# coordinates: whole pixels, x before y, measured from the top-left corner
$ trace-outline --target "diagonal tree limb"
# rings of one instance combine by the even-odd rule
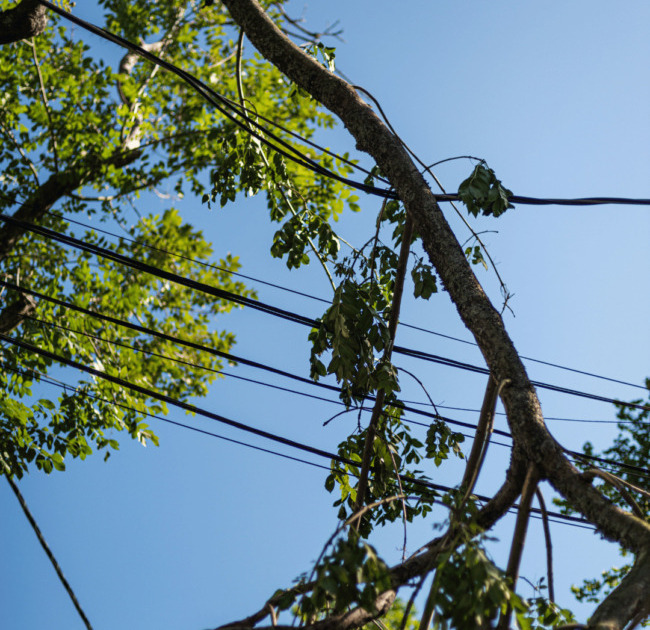
[[[315,623],[304,626],[302,630],[352,630],[360,627],[378,617],[387,605],[392,602],[399,588],[416,578],[425,576],[435,564],[440,554],[448,550],[449,536],[443,535],[428,544],[425,552],[414,556],[390,569],[392,588],[381,595],[377,601],[374,612],[358,608],[348,613],[337,615]],[[521,492],[527,470],[524,459],[514,448],[510,466],[504,484],[494,496],[479,512],[475,521],[481,529],[488,530],[503,516],[514,503]],[[221,626],[216,630],[249,630],[269,615],[269,607],[276,604],[285,592],[281,592],[269,599],[262,609],[247,618]],[[313,589],[314,583],[298,584],[291,590],[299,595]],[[275,626],[280,630],[288,630],[289,626]],[[259,628],[258,630],[272,630],[272,626]]]
[[[125,152],[119,152],[107,159],[94,164],[89,160],[90,164],[73,168],[53,174],[26,199],[13,215],[13,217],[22,221],[37,222],[48,212],[57,201],[85,183],[92,180],[103,167],[112,166],[119,168],[126,166],[136,160],[141,155],[140,151],[129,151]],[[21,226],[5,224],[0,235],[0,260],[6,257],[26,231]]]
[[[503,391],[503,400],[513,438],[538,467],[541,477],[545,478],[609,539],[618,541],[627,549],[637,552],[650,547],[650,526],[619,509],[585,481],[564,455],[544,424],[538,399],[520,358],[504,327],[503,321],[481,287],[430,189],[400,142],[368,105],[361,99],[351,85],[330,72],[289,40],[274,24],[255,0],[223,0],[232,17],[245,31],[249,39],[268,60],[340,118],[357,143],[357,148],[370,154],[387,177],[413,219],[416,232],[421,236],[424,248],[453,300],[464,323],[473,334],[490,369],[498,380],[511,379],[511,384]]]
[[[399,140],[347,82],[327,70],[287,38],[264,12],[256,0],[222,0],[231,15],[260,53],[293,81],[340,118],[357,143],[357,148],[370,154],[382,172],[388,179],[413,220],[415,230],[421,237],[423,246],[457,309],[462,320],[473,335],[491,372],[499,382],[509,378],[510,382],[502,397],[514,443],[537,468],[541,479],[546,478],[571,505],[597,527],[602,535],[645,558],[650,547],[650,525],[618,508],[585,480],[566,457],[545,426],[538,398],[500,316],[481,287],[429,187]],[[620,628],[638,613],[620,613],[611,629]],[[626,581],[625,595],[632,592],[634,577]],[[642,583],[646,575],[639,568],[634,574]],[[607,599],[598,610],[607,605]]]
[[[32,297],[25,294],[19,294],[18,299],[6,306],[0,313],[0,333],[6,334],[18,326],[28,316],[34,312],[36,304]]]
[[[630,622],[634,621],[638,622],[650,616],[650,575],[650,554],[643,552],[638,554],[632,569],[621,582],[618,587],[613,590],[597,608],[589,621],[589,628],[596,630],[618,630],[623,628]]]

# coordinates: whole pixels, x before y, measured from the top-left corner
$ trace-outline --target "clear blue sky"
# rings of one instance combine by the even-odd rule
[[[315,30],[339,19],[346,42],[337,44],[337,66],[356,83],[373,92],[402,138],[428,163],[463,153],[483,157],[515,194],[545,197],[619,196],[650,197],[649,39],[650,5],[644,1],[504,2],[410,2],[406,3],[334,0],[290,5],[293,15],[303,13]],[[69,464],[67,472],[45,476],[35,471],[20,483],[27,500],[96,629],[173,630],[213,627],[257,611],[272,592],[307,571],[337,523],[321,470],[163,424],[155,424],[162,446],[145,448],[127,442],[104,464],[99,457]],[[518,348],[525,355],[638,383],[650,374],[648,329],[650,209],[630,206],[584,208],[520,206],[498,220],[477,222],[478,230],[499,230],[484,236],[514,299],[505,321]],[[10,630],[83,628],[8,486],[0,483],[1,626]],[[336,407],[227,378],[215,384],[201,405],[224,416],[331,450],[357,418],[341,419],[323,428]],[[217,257],[230,250],[241,257],[244,273],[324,296],[329,289],[318,269],[290,273],[268,254],[273,231],[258,200],[211,212],[188,197],[174,205],[213,239]],[[306,373],[308,353],[305,328],[243,310],[220,322],[237,332],[237,353],[284,369]],[[618,562],[616,550],[591,532],[559,524],[553,526],[558,600],[572,606],[569,586]],[[404,362],[425,384],[436,403],[473,409],[479,407],[486,378],[444,367]],[[469,340],[444,293],[425,303],[406,302],[402,320]],[[637,397],[640,391],[529,363],[532,378],[622,399]],[[600,403],[539,391],[548,417],[613,420],[614,409]],[[474,347],[401,328],[398,343],[464,361],[482,362]],[[548,421],[561,444],[577,450],[586,439],[604,448],[614,435],[612,425]],[[379,208],[377,199],[363,199],[363,213],[342,220],[339,231],[354,243],[364,240]],[[522,574],[534,583],[544,575],[542,529],[533,521]],[[318,303],[259,286],[261,300],[316,317]],[[501,482],[510,451],[494,444],[479,491],[488,492]],[[207,421],[174,413],[169,417],[264,447],[277,447]],[[400,560],[401,529],[383,531],[374,542],[389,561]],[[467,162],[442,165],[436,173],[452,192],[471,169]],[[514,521],[509,517],[497,531],[494,557],[503,564]],[[412,528],[407,547],[412,552],[433,536],[430,522]],[[335,150],[355,150],[342,129],[319,139]],[[493,273],[478,272],[492,298],[500,301]],[[155,197],[142,199],[141,211],[161,212],[166,204]],[[454,483],[456,467],[430,472],[439,483]],[[78,16],[97,19],[94,1],[76,7]],[[422,401],[422,392],[405,382],[405,397]],[[472,423],[477,414],[449,411],[449,415]],[[449,208],[449,218],[464,241],[467,236]],[[77,31],[93,47],[104,50],[97,40]],[[256,378],[254,371],[240,366],[235,373]]]

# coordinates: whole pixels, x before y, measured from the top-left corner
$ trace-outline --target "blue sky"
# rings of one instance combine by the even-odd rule
[[[650,6],[645,2],[422,2],[396,3],[330,0],[289,6],[317,30],[339,18],[345,42],[337,44],[337,67],[376,97],[400,135],[426,163],[465,153],[483,157],[515,194],[544,197],[624,196],[650,198],[650,83],[648,79]],[[337,524],[323,470],[159,423],[160,448],[127,443],[104,464],[99,457],[69,464],[67,472],[45,476],[35,471],[21,482],[22,491],[95,628],[176,630],[213,627],[257,611],[271,593],[308,570]],[[519,206],[498,220],[476,221],[514,298],[505,323],[523,355],[639,383],[649,374],[648,293],[650,210],[638,206],[609,206],[585,208]],[[4,627],[14,629],[83,627],[6,484],[0,484],[2,510],[0,600]],[[323,428],[336,407],[227,378],[215,384],[201,405],[224,416],[331,450],[357,420],[345,417]],[[255,199],[210,212],[196,200],[186,198],[173,204],[213,240],[217,257],[229,251],[241,257],[244,273],[326,297],[329,288],[318,268],[291,273],[268,253],[274,228],[265,217],[263,203]],[[306,373],[308,352],[305,329],[250,311],[240,311],[220,322],[237,332],[239,354],[288,370]],[[573,603],[568,587],[618,562],[616,550],[591,532],[553,524],[557,599],[565,606]],[[440,366],[402,362],[422,380],[436,403],[473,409],[479,408],[486,378]],[[470,340],[445,293],[424,302],[406,301],[402,321]],[[640,391],[531,363],[528,370],[534,379],[623,399],[639,397]],[[614,409],[601,403],[540,391],[544,413],[550,417],[613,420]],[[397,343],[481,365],[479,352],[471,346],[402,328]],[[604,448],[615,433],[611,425],[547,421],[561,444],[576,450],[587,439]],[[362,199],[362,213],[342,219],[338,231],[355,244],[365,241],[380,205],[376,199]],[[539,522],[532,522],[522,575],[534,583],[544,575],[544,549]],[[316,317],[322,308],[316,302],[258,285],[261,300]],[[494,444],[478,491],[487,493],[500,483],[510,451]],[[399,561],[402,532],[398,526],[379,533],[374,542],[389,561]],[[264,447],[276,447],[208,421],[172,413],[174,419]],[[452,192],[471,170],[469,162],[451,162],[435,172]],[[508,517],[496,532],[493,556],[504,565],[514,520]],[[408,550],[413,551],[433,536],[431,523],[421,523],[409,532]],[[342,128],[318,139],[336,151],[355,150]],[[458,466],[428,471],[438,483],[454,483]],[[500,295],[492,272],[476,272],[496,303]],[[162,212],[166,204],[155,197],[142,199],[141,211]],[[80,17],[98,18],[94,1],[74,9]],[[469,236],[449,207],[445,209],[462,242]],[[405,397],[422,401],[423,393],[412,383],[405,383]],[[448,412],[454,418],[474,423],[476,413]],[[254,371],[240,366],[235,373],[256,379]],[[88,44],[102,50],[95,37]]]

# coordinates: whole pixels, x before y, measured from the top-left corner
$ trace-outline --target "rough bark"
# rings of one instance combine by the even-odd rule
[[[535,391],[501,318],[478,282],[461,248],[427,184],[399,140],[347,82],[331,73],[289,40],[274,24],[255,0],[222,0],[231,15],[260,53],[293,81],[338,116],[356,141],[358,149],[369,153],[391,183],[412,219],[430,260],[454,303],[462,320],[475,338],[490,370],[498,383],[510,378],[510,383],[501,393],[514,443],[571,505],[596,526],[604,537],[617,542],[630,551],[644,554],[650,547],[650,525],[615,506],[579,475],[546,428]],[[622,628],[635,614],[622,611],[607,629]]]
[[[18,41],[39,35],[44,31],[47,25],[47,15],[46,8],[40,4],[39,0],[23,0],[17,6],[0,13],[0,44],[6,44]]]
[[[18,299],[5,307],[0,313],[0,333],[6,334],[15,328],[23,321],[25,317],[33,313],[35,309],[35,302],[30,296],[21,294]]]
[[[29,196],[27,200],[16,210],[13,217],[22,221],[37,223],[52,207],[58,200],[86,183],[95,179],[103,167],[110,166],[121,168],[135,161],[142,154],[138,149],[125,152],[119,152],[102,162],[97,162],[88,157],[86,165],[53,174]],[[0,261],[7,256],[24,233],[25,229],[17,225],[3,222],[0,234]]]

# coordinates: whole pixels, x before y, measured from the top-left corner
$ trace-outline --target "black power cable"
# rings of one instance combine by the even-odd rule
[[[228,300],[287,320],[314,328],[320,326],[316,320],[258,301],[178,275],[99,246],[88,243],[74,237],[0,213],[0,220],[19,226],[25,230],[102,257],[137,270],[142,271],[218,298]],[[421,351],[395,346],[393,352],[404,355],[481,374],[489,374],[488,368],[473,365]],[[537,387],[612,404],[645,410],[649,406],[636,403],[618,401],[611,398],[537,381],[530,382]]]
[[[180,253],[154,246],[144,241],[121,236],[110,231],[96,227],[80,221],[69,218],[53,212],[46,212],[51,216],[85,228],[135,244],[140,245],[150,250],[162,253],[212,269],[219,271],[257,283],[327,304],[332,303],[323,298],[304,292],[248,275],[233,271],[224,267],[195,259]],[[610,382],[648,391],[646,386],[601,375],[551,362],[520,355],[522,359],[540,364]],[[458,342],[477,347],[478,343],[403,322],[399,322],[399,326],[416,330]]]
[[[169,341],[186,345],[199,350],[213,353],[220,357],[233,358],[233,355],[219,351],[214,350],[193,342],[187,342],[181,339],[121,320],[91,311],[74,305],[69,305],[74,309],[106,321],[148,334],[154,335]],[[339,388],[330,385],[318,383],[292,373],[279,370],[270,366],[238,357],[235,357],[239,362],[309,384],[340,392]],[[476,425],[414,408],[398,401],[394,406],[407,412],[426,417],[449,424],[475,430]],[[586,455],[561,447],[565,453],[575,458],[585,458],[631,471],[638,476],[650,475],[650,471],[637,466],[593,456]],[[291,393],[304,395],[337,404],[342,402],[314,396],[305,393],[278,387]],[[28,290],[29,294],[41,297],[58,304],[67,305],[68,303]],[[138,351],[142,350],[96,336],[90,335],[101,341],[129,348]],[[493,429],[493,434],[509,438],[513,437],[509,432],[498,429]],[[406,419],[409,423],[427,428],[431,425],[411,419]],[[64,328],[66,327],[41,320],[35,320],[41,323]],[[0,280],[0,284],[13,288],[10,283]],[[265,384],[258,381],[237,376],[245,380],[249,380],[258,384]],[[353,411],[369,411],[370,409],[362,407]],[[151,353],[163,358],[172,359],[161,354]],[[375,396],[368,396],[368,401],[373,401]]]
[[[146,394],[175,406],[186,409],[203,416],[260,436],[340,463],[358,467],[359,462],[279,436],[249,426],[226,418],[151,390],[134,385],[101,371],[83,365],[50,352],[8,337],[0,332],[0,338],[41,355],[122,386],[127,387]],[[136,410],[126,405],[105,399],[86,392],[80,392],[83,396],[102,401],[127,410],[134,410],[146,416],[177,426],[288,459],[328,470],[332,469],[312,462],[229,438],[195,427],[146,412]],[[452,487],[408,476],[401,477],[416,485],[443,492],[451,491]],[[549,514],[568,524],[590,525],[584,518],[553,512]],[[65,389],[69,388],[77,392],[76,388],[45,377],[48,383]],[[23,374],[29,374],[26,370],[4,366],[12,371]],[[491,500],[487,496],[474,493],[475,497],[484,502]],[[354,477],[353,471],[345,471]],[[533,508],[533,513],[541,510]],[[512,509],[517,509],[516,503]]]
[[[197,78],[124,38],[83,20],[45,0],[40,0],[42,4],[59,15],[96,35],[131,51],[178,76],[210,102],[224,115],[246,132],[289,159],[313,171],[367,193],[393,199],[399,198],[392,190],[379,188],[343,177],[323,167],[259,124],[255,119],[260,118],[322,151],[332,155],[329,151],[282,127],[276,123],[253,112],[233,101],[222,96]],[[575,199],[548,198],[544,199],[513,195],[508,200],[514,203],[533,205],[568,205],[577,206],[609,204],[650,205],[650,199],[636,199],[613,197],[595,197]],[[439,194],[434,196],[437,201],[444,202],[461,200],[457,194]],[[275,145],[250,127],[253,126],[282,146]],[[336,158],[346,162],[352,166],[368,172],[346,159],[335,154]],[[244,120],[239,120],[236,115],[240,116]]]

